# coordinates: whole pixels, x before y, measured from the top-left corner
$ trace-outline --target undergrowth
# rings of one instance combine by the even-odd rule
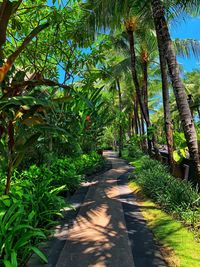
[[[132,165],[136,168],[134,172],[130,175],[129,179],[136,181],[139,186],[141,186],[143,193],[154,201],[165,211],[172,215],[179,220],[189,228],[194,231],[195,234],[198,239],[200,238],[200,194],[193,188],[191,183],[182,180],[174,177],[169,173],[168,168],[159,162],[151,158],[143,153],[137,146],[132,143],[128,145],[128,146],[124,152],[124,157],[131,162]]]
[[[9,195],[3,195],[5,179],[2,173],[0,182],[2,194],[0,198],[0,266],[12,267],[21,266],[25,266],[27,259],[31,253],[36,253],[46,263],[48,258],[37,248],[39,243],[47,238],[51,232],[52,226],[57,223],[58,218],[62,215],[60,211],[63,207],[69,206],[66,202],[63,196],[66,192],[73,192],[80,184],[83,179],[85,174],[90,174],[97,171],[102,167],[104,162],[101,156],[94,152],[74,158],[67,157],[55,160],[50,166],[44,164],[39,166],[33,165],[26,170],[19,172],[15,172],[12,179],[11,190]]]

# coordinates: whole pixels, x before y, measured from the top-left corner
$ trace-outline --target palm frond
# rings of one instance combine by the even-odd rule
[[[200,57],[200,41],[193,39],[176,39],[174,40],[174,44],[177,54],[178,54],[183,57],[187,57],[188,58],[192,56],[196,57],[198,60]]]

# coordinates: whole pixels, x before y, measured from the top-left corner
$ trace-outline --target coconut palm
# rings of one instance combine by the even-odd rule
[[[179,66],[176,59],[176,56],[172,42],[169,32],[167,23],[165,17],[165,12],[163,4],[160,0],[152,0],[151,4],[153,16],[157,37],[159,50],[160,53],[165,55],[165,59],[168,67],[171,80],[177,105],[182,123],[183,129],[187,143],[191,159],[193,160],[194,165],[198,179],[198,183],[200,187],[200,163],[197,136],[196,132],[193,118],[191,113],[184,86],[180,77],[180,73]]]
[[[168,68],[173,87],[177,105],[182,123],[183,128],[190,154],[191,159],[193,160],[196,171],[198,177],[200,177],[200,164],[197,137],[194,123],[185,91],[180,75],[179,65],[178,65],[175,52],[169,32],[167,22],[165,16],[165,10],[162,1],[160,0],[143,1],[133,0],[123,2],[121,1],[116,1],[102,0],[93,2],[93,6],[96,13],[97,26],[105,27],[114,25],[119,27],[120,23],[124,20],[130,43],[131,61],[131,67],[133,79],[135,86],[142,113],[148,125],[148,118],[142,100],[138,78],[137,76],[134,32],[137,26],[137,19],[140,14],[140,20],[145,21],[145,19],[141,19],[146,17],[146,23],[152,27],[152,20],[153,20],[156,32],[159,50],[159,53],[163,54],[165,59],[163,66],[166,63]],[[182,0],[175,1],[167,2],[167,8],[170,9],[170,4],[173,6],[184,4],[193,5],[200,2],[197,0],[192,1]],[[166,86],[163,82],[163,90]],[[198,178],[199,183],[200,185],[200,178]],[[150,14],[149,10],[153,12]],[[141,17],[141,10],[143,14]],[[164,67],[161,68],[164,70]]]

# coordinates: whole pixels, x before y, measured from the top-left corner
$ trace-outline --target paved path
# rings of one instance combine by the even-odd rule
[[[95,178],[90,186],[84,201],[73,225],[66,233],[66,241],[56,265],[58,267],[113,267],[164,267],[166,266],[153,240],[153,236],[147,228],[134,196],[127,185],[127,174],[132,168],[122,160],[116,157],[115,152],[105,152],[105,156],[112,162],[112,169]]]

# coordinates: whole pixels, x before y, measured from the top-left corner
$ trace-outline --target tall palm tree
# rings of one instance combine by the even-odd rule
[[[159,51],[163,51],[165,54],[165,58],[168,66],[169,72],[173,87],[177,105],[182,123],[183,128],[189,150],[190,156],[193,161],[197,176],[199,187],[200,185],[200,163],[197,136],[194,123],[185,91],[184,86],[180,77],[179,66],[177,62],[175,53],[165,17],[165,12],[164,7],[161,0],[151,0],[151,4],[154,22],[157,36]]]
[[[119,157],[123,156],[122,155],[123,143],[123,128],[121,123],[120,122],[119,129]],[[116,81],[118,93],[119,105],[119,111],[121,115],[122,112],[122,97],[121,90],[120,81],[118,77],[116,80]]]
[[[162,0],[140,1],[142,0],[119,1],[102,0],[93,2],[93,6],[96,5],[94,9],[96,12],[97,24],[105,27],[114,25],[116,28],[120,24],[123,18],[125,19],[126,23],[125,23],[130,42],[131,62],[132,74],[136,90],[142,113],[146,122],[148,123],[148,118],[147,118],[141,95],[139,83],[137,77],[135,49],[135,40],[134,32],[136,24],[134,23],[133,14],[129,11],[133,11],[135,18],[143,9],[149,16],[149,10],[153,9],[151,16],[147,17],[147,24],[151,25],[152,19],[153,19],[156,32],[159,50],[164,52],[166,62],[169,72],[173,87],[177,105],[182,123],[183,129],[187,142],[191,159],[192,159],[197,174],[199,187],[200,185],[200,164],[197,137],[193,119],[191,113],[182,81],[181,81],[179,68],[169,32],[167,22],[165,18],[165,12]],[[172,5],[184,3],[185,4],[199,3],[199,0],[178,0],[170,2]]]
[[[104,69],[104,80],[106,76],[108,80],[106,82],[108,90],[113,90],[114,94],[114,96],[117,92],[118,100],[117,98],[118,102],[119,120],[119,154],[120,158],[122,156],[123,142],[123,133],[124,135],[123,123],[121,117],[123,109],[122,96],[122,79],[124,78],[124,74],[127,70],[127,59],[122,56],[118,56],[116,55],[116,51],[110,49],[108,53],[106,50],[106,56],[107,60],[106,61],[107,68],[106,72]]]

